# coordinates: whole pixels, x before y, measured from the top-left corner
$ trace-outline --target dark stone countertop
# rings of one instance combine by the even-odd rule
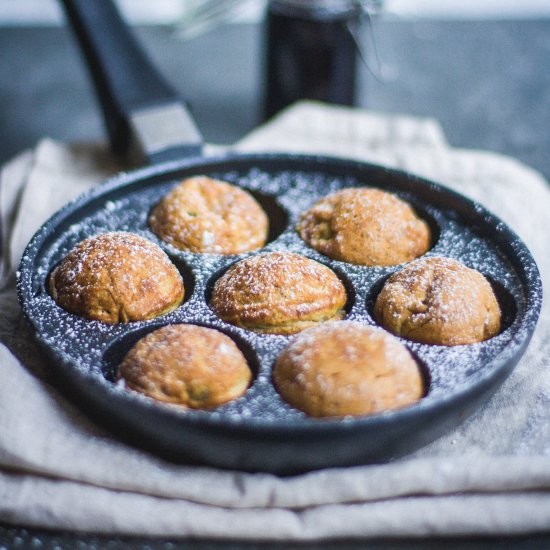
[[[486,149],[516,157],[550,178],[550,19],[518,21],[429,21],[389,20],[376,22],[373,27],[376,49],[368,36],[365,42],[369,67],[361,66],[359,76],[359,104],[376,110],[433,117],[440,120],[451,146]],[[2,123],[0,145],[0,163],[46,136],[65,141],[96,139],[104,136],[102,124],[85,71],[69,33],[60,28],[2,28],[0,34],[0,116]],[[207,140],[220,143],[231,143],[259,124],[262,101],[262,32],[257,25],[228,25],[186,43],[175,40],[170,29],[159,27],[138,29],[139,35],[154,61],[164,74],[190,103],[197,121]],[[203,548],[209,550],[247,548],[280,549],[287,545],[201,541],[165,541],[64,533],[10,526],[0,524],[0,548],[89,548],[136,549]],[[368,543],[368,549],[391,549],[529,549],[550,547],[550,530],[548,535],[513,538],[470,538],[454,540],[374,541]],[[323,544],[324,548],[365,548],[365,543],[349,541]],[[304,544],[300,548],[319,548],[319,544]]]

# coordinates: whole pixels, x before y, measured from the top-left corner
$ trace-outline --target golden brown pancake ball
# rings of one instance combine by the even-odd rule
[[[274,368],[273,377],[276,388],[286,402],[312,416],[319,417],[329,417],[351,415],[367,415],[411,405],[423,396],[423,380],[418,366],[406,348],[397,339],[381,329],[350,321],[337,321],[306,330],[296,336],[278,358]]]
[[[197,253],[237,254],[255,250],[265,245],[268,234],[268,216],[250,193],[231,184],[204,176],[196,176],[184,180],[170,191],[153,210],[149,219],[150,226],[154,233],[164,241],[182,250]]]
[[[346,188],[331,194],[321,199],[302,215],[297,226],[297,231],[305,242],[326,256],[349,263],[370,266],[382,266],[395,265],[412,260],[425,253],[430,247],[430,229],[426,222],[418,217],[410,205],[396,196],[376,188]]]
[[[125,357],[119,368],[119,380],[123,380],[126,387],[160,401],[195,409],[205,409],[212,408],[237,398],[244,394],[250,383],[252,374],[245,358],[231,338],[216,330],[189,324],[176,324],[158,329],[139,340]]]
[[[391,276],[384,285],[376,301],[374,311],[377,321],[391,332],[408,339],[428,344],[436,344],[450,346],[480,342],[496,335],[500,332],[501,316],[499,305],[491,286],[481,273],[464,265],[456,260],[442,257],[432,257],[415,261]]]
[[[175,309],[182,303],[184,295],[184,285],[180,274],[167,255],[155,244],[140,236],[126,232],[110,232],[91,237],[81,242],[69,252],[51,274],[49,282],[50,293],[59,306],[72,313],[89,319],[112,323],[146,320],[169,312]]]
[[[210,303],[212,308],[220,318],[227,322],[256,332],[280,334],[291,334],[325,321],[342,318],[345,314],[344,309],[347,299],[345,288],[335,273],[324,265],[294,253],[280,252],[271,252],[250,257],[235,264],[221,277],[215,283]]]

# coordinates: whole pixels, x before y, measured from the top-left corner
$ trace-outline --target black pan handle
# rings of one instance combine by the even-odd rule
[[[88,65],[102,109],[113,152],[124,155],[136,148],[152,162],[156,162],[201,154],[203,140],[187,107],[172,88],[155,69],[111,0],[60,0],[64,8]]]

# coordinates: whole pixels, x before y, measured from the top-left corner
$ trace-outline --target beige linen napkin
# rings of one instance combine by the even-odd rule
[[[13,286],[13,272],[23,248],[36,229],[59,206],[120,168],[101,145],[65,146],[44,139],[33,152],[26,152],[4,167],[0,174],[0,199],[3,289],[0,293],[0,417],[0,520],[21,524],[101,532],[169,536],[192,536],[265,540],[305,540],[352,537],[535,533],[550,529],[550,309],[545,302],[539,324],[524,358],[492,400],[457,429],[414,454],[389,464],[325,470],[288,478],[175,465],[123,444],[86,419],[43,380],[47,372],[20,315]],[[518,232],[537,258],[546,289],[550,280],[550,258],[546,237],[550,191],[541,175],[511,159],[490,153],[449,149],[438,125],[434,121],[305,103],[291,108],[276,119],[248,136],[234,148],[244,151],[288,150],[346,156],[400,167],[441,182],[485,204]]]

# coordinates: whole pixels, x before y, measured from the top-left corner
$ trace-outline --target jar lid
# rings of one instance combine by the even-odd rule
[[[317,19],[330,19],[353,15],[358,15],[361,13],[371,13],[380,9],[382,4],[382,0],[269,0],[269,10],[299,17],[309,17]]]

